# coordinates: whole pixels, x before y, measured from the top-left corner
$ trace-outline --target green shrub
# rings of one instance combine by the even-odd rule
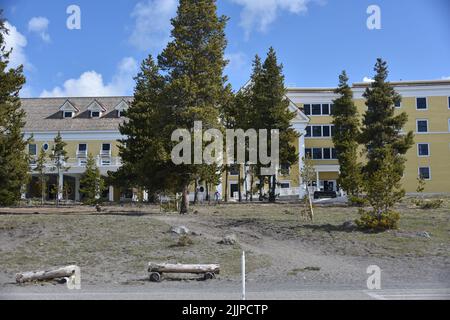
[[[400,219],[400,214],[395,211],[389,210],[381,214],[379,217],[378,214],[372,211],[368,211],[361,209],[359,209],[360,218],[355,221],[358,226],[363,229],[376,230],[381,230],[398,229],[398,223]]]
[[[181,236],[180,236],[176,245],[180,247],[183,247],[188,246],[193,244],[193,240],[187,235],[183,235]]]
[[[366,199],[362,197],[354,196],[350,196],[349,195],[348,200],[349,205],[357,207],[363,207],[367,205],[368,203],[367,199]]]

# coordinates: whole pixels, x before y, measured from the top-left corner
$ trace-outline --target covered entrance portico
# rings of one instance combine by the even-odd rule
[[[316,180],[314,184],[315,191],[334,191],[338,192],[339,188],[337,184],[337,180],[339,176],[340,170],[339,165],[315,165],[314,168],[316,172]]]

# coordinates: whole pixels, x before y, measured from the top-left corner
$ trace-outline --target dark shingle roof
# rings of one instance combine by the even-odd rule
[[[21,99],[22,107],[26,112],[26,124],[24,128],[25,132],[42,131],[85,131],[108,130],[118,130],[119,126],[124,120],[124,118],[117,118],[115,107],[123,100],[129,103],[132,101],[132,97],[79,97],[69,98],[65,97],[63,98],[29,98]],[[96,99],[106,110],[101,118],[90,118],[87,109],[90,103]],[[61,111],[59,109],[68,99],[79,111],[73,118],[67,119],[63,119]]]

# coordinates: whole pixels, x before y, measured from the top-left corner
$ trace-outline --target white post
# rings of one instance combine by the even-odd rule
[[[59,173],[58,190],[57,196],[59,200],[62,200],[63,198],[63,188],[64,184],[63,177],[64,177],[63,172],[60,171]]]
[[[320,191],[320,183],[319,172],[317,169],[316,174],[316,190],[319,191]]]
[[[109,186],[109,201],[112,202],[114,201],[114,188],[113,186]]]
[[[243,251],[242,254],[242,262],[241,260],[242,266],[242,300],[246,300],[246,293],[245,280],[246,282],[245,275],[245,251]]]
[[[305,194],[304,191],[304,184],[301,178],[301,173],[303,169],[304,166],[303,159],[305,156],[305,137],[306,131],[304,130],[298,131],[301,135],[298,142],[299,142],[298,148],[299,158],[298,164],[299,166],[299,198],[302,200]]]

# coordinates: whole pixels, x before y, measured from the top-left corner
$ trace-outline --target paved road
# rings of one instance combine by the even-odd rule
[[[102,289],[84,288],[80,290],[69,290],[60,286],[56,289],[47,287],[13,288],[0,290],[0,299],[7,300],[25,299],[28,300],[38,299],[49,300],[77,300],[79,299],[88,300],[163,300],[238,300],[241,298],[239,290],[230,290],[229,287],[224,290],[215,290],[214,292],[201,290],[183,290],[177,289],[147,290],[143,287],[129,288]],[[428,289],[395,289],[373,290],[341,289],[332,289],[328,290],[324,289],[316,290],[307,289],[301,290],[279,290],[251,291],[247,292],[247,300],[374,300],[450,300],[450,289],[442,288],[432,288]]]

